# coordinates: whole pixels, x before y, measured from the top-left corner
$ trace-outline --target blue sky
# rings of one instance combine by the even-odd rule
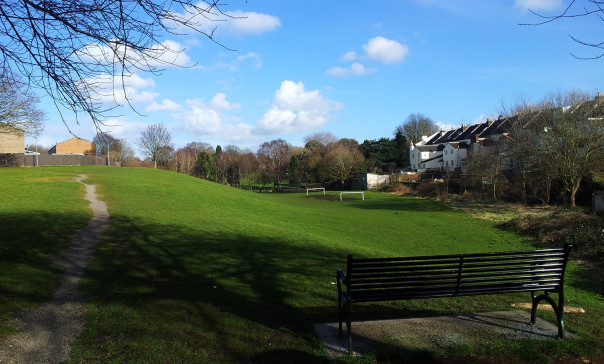
[[[247,18],[218,23],[214,39],[235,51],[228,50],[199,35],[179,37],[166,35],[163,39],[174,49],[183,50],[175,62],[189,67],[167,67],[160,76],[142,73],[131,74],[125,85],[137,113],[126,106],[117,109],[105,120],[106,130],[116,137],[126,139],[133,148],[140,133],[148,124],[161,123],[171,131],[176,149],[194,141],[224,146],[231,144],[254,151],[265,141],[281,138],[296,146],[304,146],[303,137],[325,130],[340,138],[352,138],[360,141],[393,136],[393,130],[412,113],[424,113],[444,128],[481,122],[497,114],[502,103],[509,104],[520,98],[536,102],[550,92],[578,89],[592,93],[604,92],[603,60],[576,60],[570,53],[587,57],[596,55],[593,50],[581,46],[569,39],[569,34],[591,41],[601,41],[603,22],[597,18],[564,19],[537,27],[518,25],[539,21],[527,8],[546,14],[559,13],[568,4],[568,0],[459,0],[307,1],[232,0],[224,10]],[[47,112],[46,128],[38,143],[49,146],[72,137],[51,101],[43,97],[40,107]],[[73,115],[64,113],[67,124],[75,135],[91,141],[95,133],[92,123],[81,118],[78,126]]]

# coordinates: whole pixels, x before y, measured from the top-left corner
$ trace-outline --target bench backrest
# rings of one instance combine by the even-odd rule
[[[348,297],[355,301],[372,301],[415,298],[446,297],[498,293],[535,291],[560,292],[563,282],[566,265],[571,247],[568,243],[564,248],[527,251],[429,256],[364,259],[355,259],[352,255],[348,256],[347,272],[345,281]]]

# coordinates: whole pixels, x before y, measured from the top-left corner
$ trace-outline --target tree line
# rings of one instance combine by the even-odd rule
[[[407,166],[409,145],[403,131],[403,124],[396,130],[393,139],[383,138],[375,140],[366,140],[361,144],[351,138],[339,138],[328,132],[315,133],[306,137],[304,146],[294,146],[282,139],[275,139],[262,143],[256,152],[235,145],[215,146],[202,142],[191,142],[181,148],[174,149],[169,131],[162,124],[154,124],[147,127],[141,134],[136,145],[147,160],[152,162],[153,166],[171,170],[204,179],[233,186],[250,188],[254,185],[263,185],[272,184],[274,189],[279,190],[287,180],[287,186],[296,187],[313,184],[324,184],[328,182],[337,182],[342,185],[362,172],[393,173]],[[98,133],[94,140],[99,155],[106,155],[107,147],[127,165],[132,155],[126,141],[113,139],[108,133]]]

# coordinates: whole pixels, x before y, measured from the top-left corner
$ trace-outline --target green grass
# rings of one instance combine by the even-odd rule
[[[61,249],[67,246],[74,232],[85,225],[92,215],[87,202],[83,201],[84,187],[72,180],[79,174],[75,169],[71,172],[40,168],[0,168],[0,255],[0,338],[13,331],[8,319],[16,309],[40,305],[52,294],[62,275],[61,271],[51,264],[50,257]]]
[[[109,206],[111,224],[86,274],[82,289],[88,298],[87,327],[74,346],[72,362],[104,362],[319,362],[327,360],[311,328],[312,323],[337,320],[335,270],[344,266],[347,253],[365,257],[482,252],[533,248],[530,241],[432,201],[367,192],[365,200],[330,201],[307,197],[305,193],[269,194],[252,193],[169,172],[149,169],[92,167],[42,169],[41,176],[89,174],[87,182],[100,185],[97,191]],[[578,342],[550,340],[548,350],[558,357],[587,355],[601,349],[604,306],[600,297],[592,288],[592,279],[572,264],[568,273],[567,304],[585,307],[588,315],[565,316],[566,327],[586,337]],[[528,300],[525,294],[361,305],[355,306],[355,320],[422,316],[508,310],[511,303]],[[531,341],[527,344],[503,345],[499,343],[460,349],[453,355],[471,358],[491,355],[541,360],[543,348]],[[360,360],[401,360],[407,357],[435,358],[436,353],[406,353],[385,347]],[[62,193],[77,200],[83,191],[74,185],[74,189]],[[33,169],[9,170],[8,175],[33,173]],[[82,204],[74,200],[74,216],[79,216]],[[552,314],[540,313],[540,317],[554,321]],[[6,202],[17,205],[23,196]],[[36,182],[36,188],[45,189],[43,182]],[[69,211],[63,215],[63,220],[71,220]]]

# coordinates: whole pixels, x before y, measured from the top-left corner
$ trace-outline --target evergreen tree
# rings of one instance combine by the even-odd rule
[[[203,151],[199,153],[197,161],[197,168],[199,172],[203,179],[210,180],[215,173],[216,169],[216,164],[211,154],[210,155],[207,151]]]
[[[297,155],[293,155],[290,160],[289,166],[288,169],[289,185],[298,187],[299,186],[301,181],[300,174],[300,163],[299,159]]]

